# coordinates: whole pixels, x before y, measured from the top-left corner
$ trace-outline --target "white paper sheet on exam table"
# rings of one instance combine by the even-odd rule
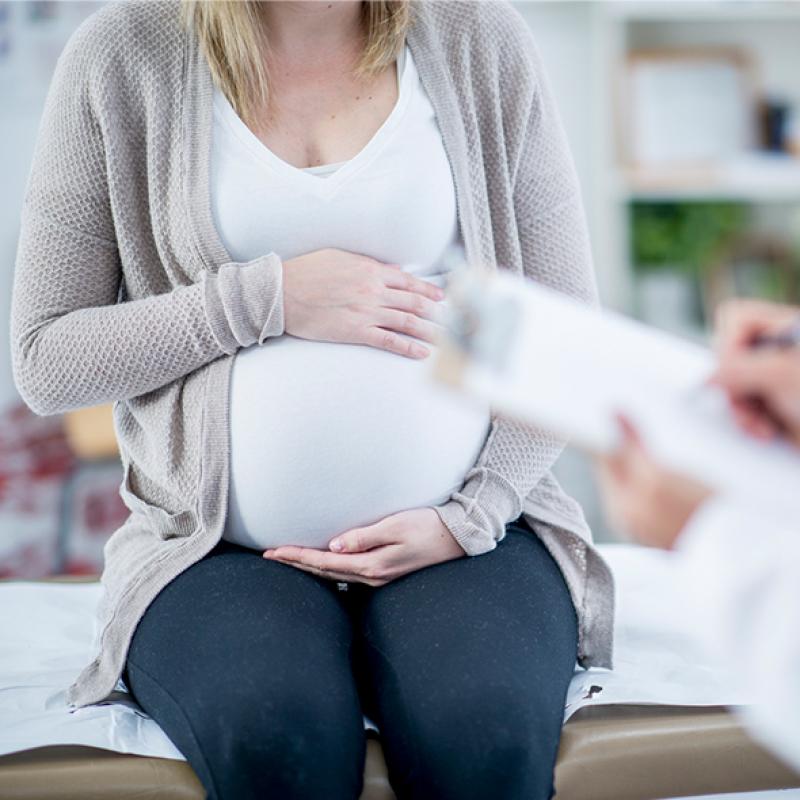
[[[779,515],[796,514],[800,509],[800,455],[785,442],[764,443],[750,439],[736,427],[722,390],[706,385],[716,363],[711,350],[660,331],[613,312],[601,312],[523,278],[502,271],[490,276],[484,290],[496,298],[512,298],[520,307],[519,322],[504,351],[505,369],[470,358],[460,376],[459,387],[467,397],[492,405],[495,410],[552,430],[589,450],[606,451],[613,448],[619,434],[614,412],[623,412],[637,425],[650,451],[664,463]]]
[[[93,623],[101,591],[100,583],[76,584],[13,582],[0,585],[0,755],[47,745],[76,744],[163,758],[184,759],[159,726],[125,695],[119,700],[69,711],[64,691],[93,655]],[[676,591],[672,555],[630,545],[601,545],[601,551],[612,569],[618,587],[615,630],[615,671],[577,669],[569,688],[565,710],[565,720],[583,706],[615,703],[693,706],[741,705],[747,700],[730,688],[733,682],[717,669],[706,666],[682,631],[685,610]]]

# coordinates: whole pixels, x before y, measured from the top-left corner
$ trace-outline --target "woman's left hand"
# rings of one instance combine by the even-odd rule
[[[328,551],[305,547],[283,546],[265,551],[263,556],[332,580],[365,583],[372,586],[381,586],[396,578],[427,566],[461,557],[466,554],[433,508],[427,507],[395,513],[369,526],[348,530],[331,540]]]
[[[624,532],[644,544],[671,550],[688,519],[712,493],[708,487],[682,475],[663,468],[652,459],[635,428],[627,419],[619,417],[623,437],[621,446],[614,454],[599,457],[599,477],[609,520]]]

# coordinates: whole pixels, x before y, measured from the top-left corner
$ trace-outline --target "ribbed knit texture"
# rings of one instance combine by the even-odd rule
[[[72,37],[58,63],[45,108],[24,204],[12,301],[11,342],[14,377],[23,400],[38,414],[56,414],[75,408],[114,401],[114,420],[125,471],[120,492],[132,514],[105,546],[104,589],[97,622],[97,655],[68,689],[67,699],[74,707],[100,701],[116,687],[135,626],[154,596],[172,579],[214,547],[224,528],[229,476],[228,390],[234,353],[284,333],[281,259],[273,252],[242,265],[231,260],[213,226],[208,195],[212,94],[211,76],[193,34],[181,28],[178,2],[113,3],[90,17]],[[505,268],[594,304],[596,292],[579,189],[565,137],[530,32],[519,14],[506,2],[412,0],[413,24],[407,40],[434,109],[454,176],[460,224],[468,259],[489,269]],[[495,417],[483,449],[460,490],[435,510],[470,556],[494,549],[508,522],[523,513],[563,570],[579,617],[579,659],[584,666],[612,665],[613,586],[610,571],[596,552],[579,506],[561,490],[549,471],[565,443],[538,428]]]

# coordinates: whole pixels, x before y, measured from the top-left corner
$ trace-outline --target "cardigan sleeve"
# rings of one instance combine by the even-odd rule
[[[57,65],[44,109],[24,199],[12,292],[10,328],[12,372],[18,392],[29,407],[38,415],[52,415],[76,408],[133,397],[163,386],[224,355],[284,332],[282,262],[273,252],[245,264],[233,262],[201,273],[201,281],[141,299],[119,302],[123,276],[107,181],[106,163],[111,156],[106,138],[113,137],[113,131],[102,132],[93,107],[104,89],[98,43],[91,40],[91,18],[72,36]]]
[[[578,180],[561,121],[544,72],[543,65],[525,20],[504,2],[487,5],[501,27],[497,34],[502,44],[498,68],[503,109],[503,130],[513,189],[514,212],[524,273],[527,278],[592,304],[598,303],[588,233]],[[505,526],[521,514],[524,501],[554,464],[567,443],[544,429],[492,413],[489,433],[474,467],[466,474],[463,486],[435,510],[467,555],[479,555],[494,549],[505,534]]]

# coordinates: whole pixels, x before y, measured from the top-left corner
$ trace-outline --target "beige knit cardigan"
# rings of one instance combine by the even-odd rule
[[[209,158],[212,123],[212,79],[194,34],[181,26],[178,2],[112,3],[95,13],[73,34],[58,63],[44,111],[24,203],[12,297],[11,343],[14,378],[21,396],[34,412],[44,416],[111,401],[124,470],[120,493],[132,513],[107,542],[94,644],[96,655],[67,690],[67,702],[74,708],[104,700],[117,686],[134,629],[149,603],[172,579],[211,550],[221,537],[227,509],[229,470],[229,376],[236,352],[284,332],[281,260],[273,251],[245,264],[233,262],[221,242],[210,213]],[[406,39],[436,114],[455,182],[458,217],[468,259],[489,269],[506,268],[594,304],[596,294],[583,210],[571,156],[529,30],[517,11],[506,2],[411,0],[414,21]],[[488,552],[504,537],[505,524],[523,513],[564,572],[579,619],[579,661],[583,666],[612,666],[613,584],[610,572],[594,547],[579,505],[562,491],[549,471],[565,444],[545,431],[493,416],[485,445],[463,484],[436,512],[471,557]]]

